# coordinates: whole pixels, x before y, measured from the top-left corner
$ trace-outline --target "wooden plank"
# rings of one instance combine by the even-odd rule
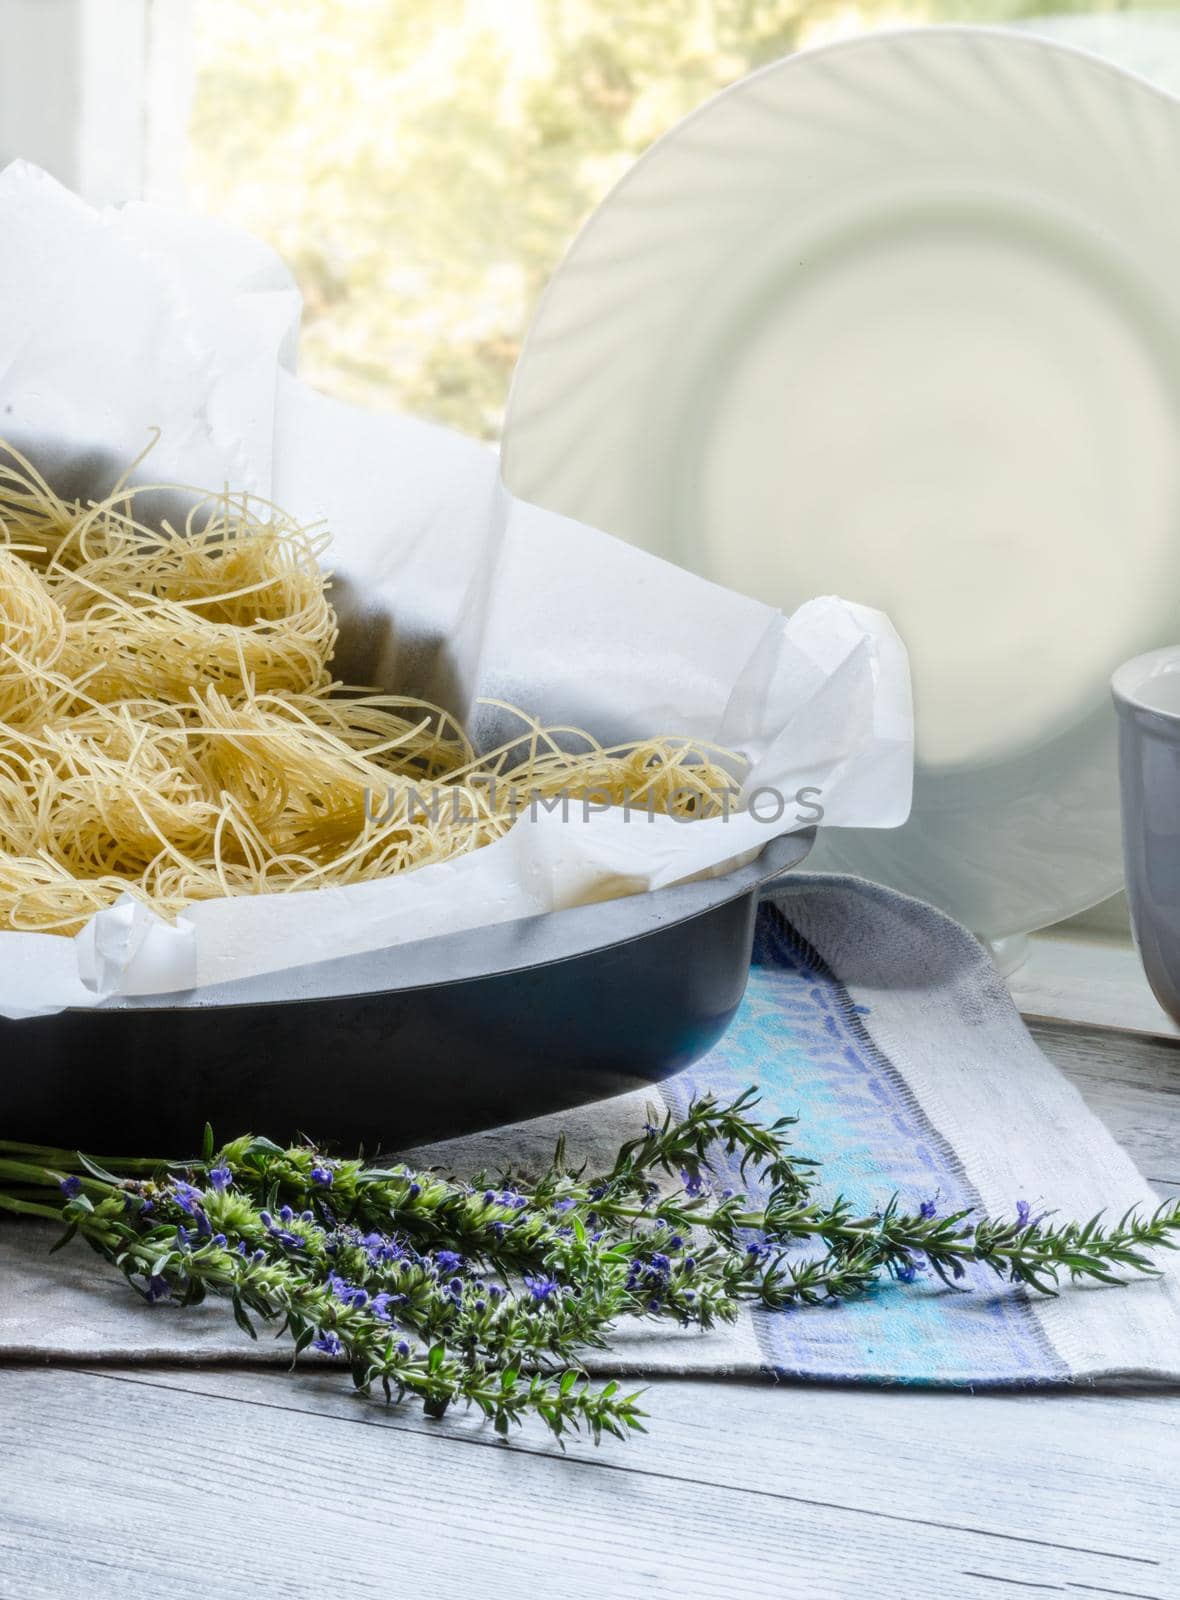
[[[1039,1046],[1075,1085],[1162,1197],[1180,1193],[1180,1042],[1059,1024],[1029,1022],[1030,1031]]]
[[[1052,930],[1030,937],[1028,958],[1007,977],[1008,987],[1019,1010],[1027,1018],[1065,1022],[1180,1040],[1180,1027],[1160,1007],[1150,989],[1131,939],[1067,936]]]
[[[350,1397],[340,1378],[218,1371],[81,1373],[10,1369],[0,1374],[6,1450],[0,1460],[0,1572],[21,1600],[101,1592],[137,1599],[216,1580],[218,1597],[306,1595],[331,1582],[363,1596],[420,1583],[441,1594],[517,1595],[528,1583],[557,1582],[566,1596],[764,1596],[769,1593],[982,1596],[1013,1584],[1078,1595],[1091,1590],[1164,1599],[1180,1558],[1173,1508],[1180,1460],[1180,1398],[1016,1397],[665,1382],[652,1387],[653,1434],[626,1446],[574,1444],[564,1457],[531,1429],[516,1447],[502,1447],[462,1418],[440,1424]]]

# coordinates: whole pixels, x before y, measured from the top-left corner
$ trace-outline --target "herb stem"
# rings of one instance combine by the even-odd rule
[[[0,1209],[11,1213],[42,1218],[58,1222],[62,1220],[62,1209],[26,1200],[0,1191]]]
[[[55,1168],[60,1167],[68,1171],[76,1171],[81,1160],[79,1151],[0,1139],[0,1152],[18,1158],[26,1159]],[[171,1162],[163,1158],[127,1157],[104,1157],[102,1165],[112,1172],[147,1175],[160,1171],[169,1166],[184,1166],[184,1162]]]
[[[624,1314],[705,1329],[736,1318],[744,1302],[779,1311],[872,1294],[887,1278],[905,1286],[928,1272],[953,1288],[972,1262],[1030,1291],[1053,1295],[1064,1278],[1113,1284],[1157,1272],[1150,1251],[1180,1245],[1180,1201],[1161,1205],[1153,1214],[1055,1224],[1020,1200],[1011,1219],[938,1212],[937,1197],[907,1210],[897,1195],[868,1216],[855,1213],[845,1198],[818,1199],[816,1164],[788,1150],[789,1118],[764,1127],[753,1120],[754,1092],[725,1105],[706,1095],[680,1119],[655,1115],[601,1176],[568,1165],[562,1141],[543,1172],[464,1180],[399,1164],[377,1165],[245,1135],[217,1149],[207,1133],[202,1160],[179,1164],[131,1157],[100,1163],[76,1152],[0,1141],[0,1210],[61,1221],[109,1262],[145,1298],[187,1305],[220,1296],[252,1338],[263,1321],[290,1337],[296,1359],[310,1348],[343,1360],[361,1392],[378,1383],[390,1400],[414,1395],[432,1416],[459,1402],[476,1407],[502,1434],[529,1415],[539,1418],[559,1438],[572,1427],[624,1436],[642,1428],[639,1396],[587,1383],[579,1354],[603,1346]],[[743,1190],[715,1187],[736,1171]],[[661,1194],[659,1175],[682,1186]]]

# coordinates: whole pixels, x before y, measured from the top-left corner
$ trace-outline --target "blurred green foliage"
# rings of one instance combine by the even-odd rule
[[[237,221],[275,246],[295,270],[306,299],[302,370],[313,382],[345,399],[409,410],[486,437],[497,436],[512,370],[532,307],[582,219],[653,139],[719,88],[801,45],[879,25],[938,20],[1001,22],[1046,8],[1018,0],[615,0],[196,0],[197,80],[191,146],[190,196],[197,206]]]

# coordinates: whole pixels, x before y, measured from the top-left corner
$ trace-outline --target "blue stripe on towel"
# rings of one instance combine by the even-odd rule
[[[872,1038],[872,1016],[854,1005],[840,981],[793,930],[772,900],[760,907],[753,968],[745,999],[729,1032],[708,1057],[664,1086],[665,1097],[676,1112],[706,1089],[728,1098],[752,1082],[761,1085],[761,1116],[798,1115],[800,1150],[824,1162],[820,1191],[833,1195],[837,1184],[860,1213],[885,1205],[895,1189],[909,1208],[936,1196],[940,1212],[978,1205],[978,1196],[956,1154],[925,1115],[896,1064],[885,1057]],[[872,1296],[842,1305],[755,1314],[756,1332],[767,1366],[782,1375],[935,1384],[1059,1383],[1069,1372],[1046,1339],[1024,1291],[1002,1286],[989,1271],[971,1269],[966,1294],[946,1290],[932,1274],[909,1286],[887,1282]],[[741,1188],[735,1162],[726,1182]]]

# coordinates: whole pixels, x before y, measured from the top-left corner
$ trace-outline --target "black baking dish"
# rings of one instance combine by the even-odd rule
[[[208,1119],[222,1139],[253,1130],[284,1141],[302,1134],[341,1146],[389,1149],[564,1108],[659,1081],[698,1059],[724,1033],[745,991],[759,887],[804,859],[815,834],[811,829],[773,839],[748,865],[702,881],[167,997],[109,1001],[100,1007],[0,1023],[0,1121],[5,1137],[112,1153],[193,1154]]]

